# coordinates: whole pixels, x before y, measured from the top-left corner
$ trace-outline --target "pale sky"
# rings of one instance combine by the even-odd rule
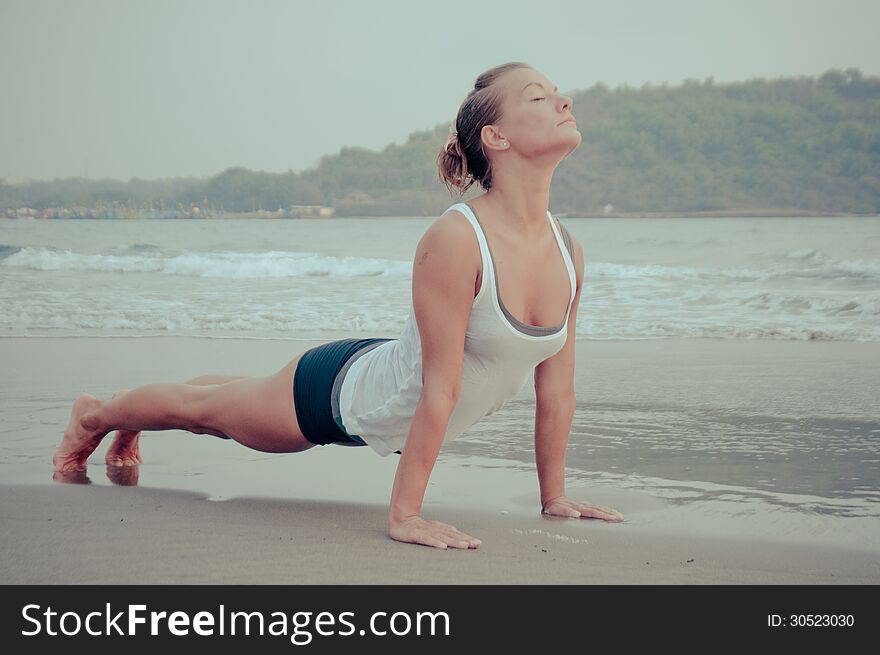
[[[714,77],[716,82],[820,74],[829,68],[859,67],[865,75],[880,75],[880,2],[873,0],[551,0],[545,3],[497,0],[0,0],[0,177],[9,182],[77,176],[151,179],[168,176],[212,176],[233,165],[274,172],[312,168],[321,157],[349,145],[379,150],[391,143],[404,143],[411,132],[450,122],[479,72],[511,60],[526,61],[568,93],[602,82],[611,87]]]

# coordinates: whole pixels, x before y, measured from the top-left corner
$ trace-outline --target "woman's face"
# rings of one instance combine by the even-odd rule
[[[561,160],[579,146],[582,138],[571,113],[573,102],[570,97],[560,94],[554,83],[532,68],[519,68],[505,73],[496,83],[502,87],[502,117],[495,125],[495,131],[488,126],[484,126],[482,136],[490,145],[503,150],[511,149],[526,157],[554,157]],[[508,146],[502,145],[505,140]]]

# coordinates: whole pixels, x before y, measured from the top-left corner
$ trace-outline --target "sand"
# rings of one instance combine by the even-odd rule
[[[782,511],[734,520],[723,514],[688,515],[688,504],[675,504],[641,490],[577,479],[569,485],[570,495],[619,509],[628,519],[622,523],[540,516],[533,467],[481,457],[441,455],[426,494],[424,515],[450,523],[483,541],[478,550],[445,550],[393,541],[387,534],[387,506],[397,457],[381,458],[367,448],[328,447],[287,455],[260,453],[230,442],[179,431],[144,433],[144,461],[135,480],[109,475],[102,463],[105,444],[91,457],[87,485],[52,482],[51,459],[77,393],[107,397],[118,388],[163,381],[180,381],[207,373],[267,375],[316,342],[299,341],[165,338],[141,339],[0,339],[0,353],[7,372],[2,378],[0,450],[0,584],[162,583],[399,584],[411,583],[524,584],[877,584],[880,580],[880,547],[855,535],[872,535],[867,519],[840,519],[839,526],[864,526],[850,538],[827,539],[810,533],[816,525],[792,519],[793,529],[772,529],[785,523]],[[638,361],[642,371],[664,373],[676,357],[671,344],[590,344],[578,353],[588,364],[588,374],[602,378],[624,359]],[[808,345],[752,344],[758,348],[783,354]],[[736,362],[741,346],[719,345]],[[857,346],[835,345],[836,358]],[[677,393],[669,385],[656,394]]]
[[[190,584],[405,584],[409,583],[460,584],[714,584],[859,584],[880,582],[880,563],[875,553],[835,548],[729,539],[707,539],[684,535],[632,534],[606,522],[553,518],[536,516],[528,520],[463,509],[433,512],[435,516],[483,539],[481,547],[473,550],[443,550],[393,541],[384,530],[386,510],[382,505],[243,497],[216,503],[196,494],[135,487],[57,486],[2,487],[0,583],[9,584],[121,584],[125,583]]]

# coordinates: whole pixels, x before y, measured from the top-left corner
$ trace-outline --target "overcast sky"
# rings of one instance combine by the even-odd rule
[[[714,77],[716,82],[801,75],[817,75],[830,68],[859,67],[865,74],[880,75],[880,2],[873,0],[551,0],[544,3],[503,0],[0,0],[0,176],[9,182],[77,176],[124,179],[190,175],[211,176],[232,165],[274,172],[312,168],[321,156],[351,145],[378,150],[392,142],[403,143],[411,132],[450,122],[480,71],[514,59],[530,63],[568,93],[601,81],[609,85],[680,84],[683,79]]]

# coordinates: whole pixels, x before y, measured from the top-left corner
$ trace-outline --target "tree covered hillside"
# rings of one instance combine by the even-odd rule
[[[616,213],[643,212],[707,212],[729,210],[785,209],[830,213],[880,213],[880,78],[863,76],[858,69],[830,70],[820,76],[753,80],[726,84],[689,80],[678,86],[608,87],[600,84],[573,94],[575,115],[584,141],[555,171],[551,210],[574,215],[601,215],[609,203]],[[13,185],[0,183],[0,208],[114,205],[142,210],[197,205],[233,212],[274,210],[292,205],[328,205],[336,208],[336,215],[437,215],[453,200],[436,178],[435,159],[447,136],[449,121],[432,129],[411,134],[404,144],[392,144],[378,152],[352,146],[322,158],[315,168],[300,172],[270,173],[234,167],[211,177],[129,181],[68,179]],[[465,197],[481,193],[478,184]]]

